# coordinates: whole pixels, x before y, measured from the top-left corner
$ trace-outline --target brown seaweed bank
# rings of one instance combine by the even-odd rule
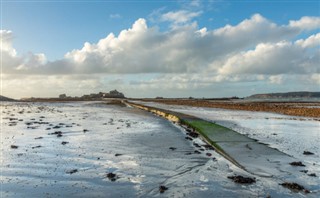
[[[207,100],[185,99],[144,99],[144,101],[149,101],[167,104],[168,105],[183,105],[197,107],[221,108],[226,109],[239,110],[256,111],[260,111],[277,113],[294,116],[302,116],[307,117],[320,118],[320,102],[253,102],[237,100],[227,100],[223,101]]]

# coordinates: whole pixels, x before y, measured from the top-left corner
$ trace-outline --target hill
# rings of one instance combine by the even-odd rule
[[[246,98],[253,99],[267,99],[284,98],[320,98],[320,92],[308,92],[303,91],[299,92],[295,92],[279,93],[273,93],[259,94],[255,94],[248,97]]]
[[[14,101],[16,100],[3,96],[0,95],[0,101]]]

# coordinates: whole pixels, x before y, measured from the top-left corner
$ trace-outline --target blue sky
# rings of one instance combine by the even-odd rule
[[[316,64],[319,56],[319,27],[320,1],[199,1],[79,1],[26,1],[3,0],[1,16],[2,40],[5,44],[1,52],[9,53],[8,58],[1,60],[4,64],[4,81],[9,86],[4,86],[2,93],[13,97],[46,96],[54,96],[61,92],[71,93],[75,95],[115,88],[121,89],[133,97],[154,97],[158,94],[166,96],[182,96],[217,97],[238,95],[243,96],[258,92],[267,92],[308,90],[313,91],[319,90],[319,68]],[[271,68],[265,64],[247,57],[258,56],[263,51],[273,49],[279,50],[279,54],[270,54],[271,58],[295,56],[301,52],[305,53],[298,59],[293,61],[295,65],[291,66],[292,62],[278,61],[282,63]],[[10,85],[17,82],[22,77],[28,80],[30,86],[37,86],[44,79],[52,79],[45,85],[41,85],[41,89],[30,89],[24,92],[19,91],[20,87],[13,89]],[[176,37],[184,34],[186,39],[163,48],[169,53],[167,54],[155,47],[151,49],[147,46],[161,45],[159,38],[170,44],[170,37]],[[121,31],[132,29],[136,22],[136,29],[147,27],[143,32],[133,31],[137,36],[131,37],[129,33],[122,37],[125,40],[120,42],[118,37]],[[302,49],[286,53],[280,50],[299,47],[297,41],[301,38],[306,44],[309,37],[309,42],[314,41],[317,45],[299,44]],[[99,40],[106,38],[110,33],[114,33],[115,40],[97,47]],[[164,82],[171,83],[164,88],[157,93],[153,91],[155,87],[160,86]],[[163,59],[170,59],[166,62],[155,61],[158,56],[153,54],[160,53]],[[177,49],[189,49],[187,53],[175,55]],[[201,39],[195,38],[200,30],[206,27]],[[133,38],[142,43],[129,48]],[[118,58],[119,48],[126,62]],[[186,62],[182,61],[194,54],[195,58]],[[225,39],[226,47],[223,42],[216,42],[218,38]],[[48,91],[46,86],[55,87],[54,91]],[[196,52],[206,48],[202,56]],[[220,55],[218,43],[224,48]],[[137,53],[135,50],[145,51],[154,53]],[[313,79],[309,84],[303,79]],[[244,39],[248,39],[247,43],[240,43]],[[231,87],[223,91],[220,87]],[[88,48],[83,48],[86,41]],[[280,71],[276,67],[284,67]],[[249,58],[245,61],[235,61]],[[135,56],[131,55],[133,49]],[[233,37],[227,37],[232,33]],[[78,57],[82,57],[80,63]],[[212,90],[222,90],[217,92]]]
[[[189,1],[129,1],[125,0],[113,1],[71,1],[73,0],[59,1],[44,0],[42,1],[18,1],[11,0],[3,2],[3,11],[2,16],[3,20],[2,29],[9,29],[13,31],[15,35],[14,45],[19,52],[43,52],[51,59],[60,59],[66,52],[76,48],[80,48],[85,41],[95,42],[112,32],[117,34],[122,30],[130,27],[135,20],[139,18],[143,18],[150,19],[152,13],[162,9],[167,11],[183,9],[185,7],[192,10],[205,10],[202,15],[196,19],[199,25],[211,29],[222,27],[227,24],[236,24],[256,13],[259,13],[265,17],[279,24],[285,24],[290,20],[296,20],[303,16],[318,16],[320,11],[319,1],[258,1],[212,1],[212,3],[205,1],[201,7],[190,8],[186,5]],[[150,20],[150,25],[158,25],[164,30],[168,29],[168,24]]]

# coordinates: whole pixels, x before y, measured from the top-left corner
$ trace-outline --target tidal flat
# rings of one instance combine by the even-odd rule
[[[198,137],[187,139],[187,131],[183,127],[147,112],[127,106],[107,105],[103,102],[32,103],[24,102],[9,102],[1,104],[1,197],[268,197],[318,197],[320,192],[319,171],[319,147],[310,139],[319,139],[318,121],[292,121],[294,123],[281,123],[289,127],[303,126],[305,140],[299,144],[299,149],[293,149],[288,145],[295,144],[288,135],[280,130],[272,128],[264,131],[251,125],[225,113],[220,114],[222,110],[206,108],[179,107],[171,110],[179,110],[185,113],[191,113],[222,124],[248,136],[255,136],[260,142],[266,142],[272,146],[284,151],[298,160],[302,160],[307,166],[303,167],[291,168],[300,178],[299,183],[309,190],[309,194],[303,191],[295,192],[279,184],[292,177],[265,177],[252,174],[236,166],[210,148]],[[255,178],[255,182],[251,184],[238,184],[229,178],[239,175]],[[302,151],[307,149],[315,154],[310,156],[302,155]],[[256,122],[257,117],[250,113],[245,120],[252,120]],[[294,141],[301,141],[296,136],[301,134],[295,134]],[[262,116],[262,122],[271,120]],[[276,123],[287,119],[274,119]],[[274,113],[267,117],[279,116]],[[314,130],[311,134],[306,132]]]

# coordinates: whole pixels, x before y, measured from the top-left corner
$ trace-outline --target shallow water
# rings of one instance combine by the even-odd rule
[[[204,149],[194,147],[192,142],[204,144],[200,139],[186,140],[184,129],[149,113],[131,108],[112,106],[96,103],[80,103],[6,103],[1,106],[1,197],[158,197],[208,197],[214,195],[218,197],[226,196],[231,197],[239,195],[245,197],[254,197],[258,195],[279,194],[290,196],[290,192],[281,188],[274,182],[265,183],[262,179],[252,186],[244,186],[233,183],[227,176],[244,173],[213,151],[205,150],[195,155],[194,150]],[[109,180],[106,175],[111,172],[117,175],[116,181]],[[158,191],[161,184],[169,189],[162,194]],[[53,133],[61,130],[61,137]],[[277,186],[271,189],[265,186]],[[18,148],[11,148],[12,144]],[[209,157],[205,154],[213,154]]]

